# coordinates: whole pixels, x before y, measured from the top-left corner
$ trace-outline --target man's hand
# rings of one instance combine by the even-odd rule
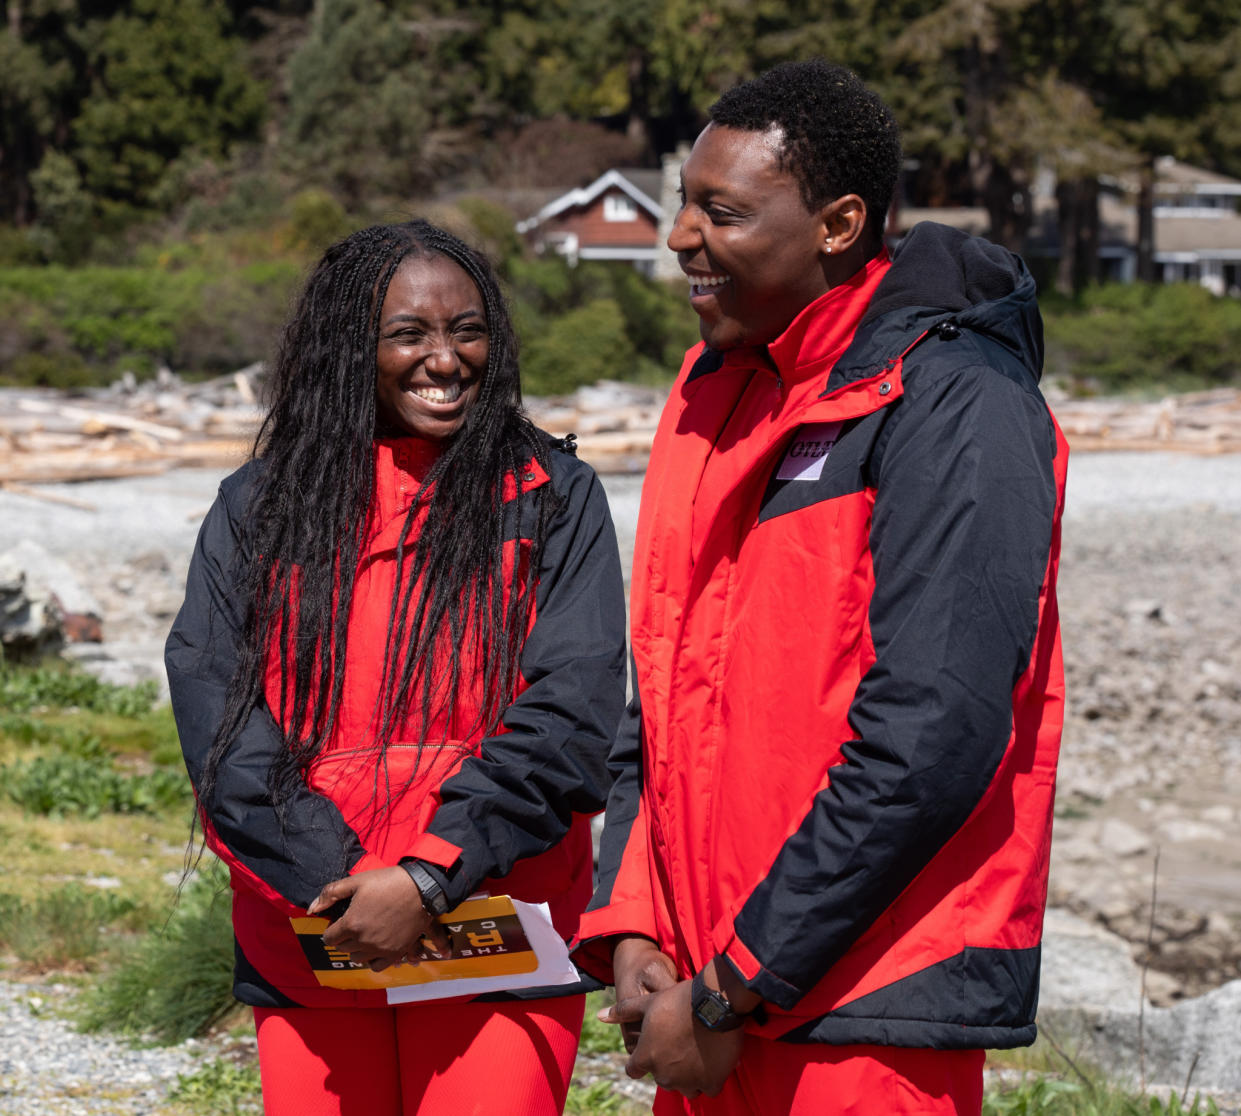
[[[691,1099],[703,1093],[713,1097],[719,1093],[740,1057],[744,1038],[744,1029],[714,1033],[696,1022],[692,1014],[691,981],[682,981],[670,988],[617,1002],[611,1010],[617,1022],[637,1024],[639,1031],[638,1042],[625,1067],[627,1075],[635,1079],[651,1074],[659,1087],[677,1091]]]
[[[673,987],[678,981],[675,964],[669,956],[660,951],[654,942],[645,937],[631,936],[619,939],[613,951],[614,982],[618,1004]],[[641,1025],[640,1017],[634,1020],[623,1020],[614,1016],[614,1007],[601,1012],[598,1017],[602,1022],[619,1023],[626,1051],[632,1054],[637,1044]]]
[[[310,915],[321,913],[342,900],[348,900],[347,911],[324,931],[323,940],[326,946],[349,954],[351,960],[369,965],[375,972],[402,961],[416,961],[421,936],[427,935],[440,953],[448,950],[448,938],[443,928],[423,906],[420,892],[406,871],[399,866],[361,872],[327,884],[307,910]]]

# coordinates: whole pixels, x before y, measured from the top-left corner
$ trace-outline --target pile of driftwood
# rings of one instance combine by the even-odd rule
[[[141,384],[128,377],[109,388],[74,396],[48,391],[14,389],[0,392],[0,485],[18,491],[42,483],[121,477],[160,472],[185,465],[225,468],[241,463],[252,445],[260,421],[262,368],[257,365],[214,380],[190,384],[167,372]],[[1168,397],[1156,402],[1055,399],[1052,406],[1074,449],[1172,450],[1211,453],[1241,451],[1241,392],[1230,389]],[[639,473],[644,470],[665,391],[611,381],[579,389],[571,395],[526,400],[535,423],[554,434],[577,433],[580,456],[604,473]]]
[[[0,392],[0,482],[10,489],[30,484],[124,477],[161,472],[181,465],[224,466],[241,463],[250,447],[261,416],[256,384],[262,369],[256,366],[207,382],[187,384],[166,371],[141,385],[129,376],[106,389],[78,395],[49,391],[14,389]]]
[[[1182,394],[1147,403],[1102,399],[1054,401],[1053,410],[1073,450],[1172,450],[1205,453],[1241,452],[1241,392],[1233,389]]]

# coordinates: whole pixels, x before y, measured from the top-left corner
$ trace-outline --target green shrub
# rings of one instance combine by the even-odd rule
[[[350,229],[350,223],[344,208],[330,192],[324,189],[312,187],[303,190],[294,196],[290,204],[290,224],[294,242],[299,247],[319,252],[348,233]]]
[[[101,952],[103,927],[131,916],[137,906],[132,900],[114,893],[71,883],[43,894],[32,902],[24,902],[14,895],[0,894],[0,950],[11,952],[26,965],[41,970],[91,964]]]
[[[525,389],[533,394],[554,394],[571,392],[578,387],[604,378],[623,379],[637,364],[638,357],[625,331],[623,315],[615,302],[609,299],[598,299],[553,319],[545,320],[539,330],[522,345],[522,378]]]
[[[668,383],[679,368],[685,350],[699,340],[697,319],[682,291],[643,276],[632,267],[617,263],[584,262],[573,268],[557,256],[509,259],[508,278],[516,328],[521,341],[522,383],[531,394],[559,394],[604,378],[649,383]]]
[[[169,1092],[169,1101],[184,1105],[196,1114],[203,1116],[235,1116],[261,1112],[261,1085],[258,1067],[252,1064],[241,1064],[218,1058],[192,1074],[178,1075],[177,1085]]]
[[[85,1031],[109,1030],[170,1045],[205,1033],[237,1007],[232,995],[233,941],[225,870],[215,863],[182,891],[168,922],[119,951],[115,963],[100,982],[84,993],[78,1025]]]
[[[1044,302],[1049,371],[1064,376],[1078,392],[1107,392],[1141,390],[1167,391],[1200,389],[1241,383],[1241,299],[1215,296],[1195,283],[1173,283],[1164,285],[1110,284],[1090,288],[1074,301],[1048,297]]]
[[[37,223],[31,231],[31,237],[45,259],[56,262],[73,263],[83,259],[89,254],[95,232],[95,201],[84,186],[78,169],[72,158],[62,152],[51,150],[44,157],[30,178],[38,215]]]
[[[268,357],[274,346],[290,308],[290,300],[301,273],[299,268],[289,262],[258,263],[221,274],[204,283],[195,302],[178,321],[170,360],[173,367],[200,373],[219,374]]]
[[[186,372],[215,373],[265,358],[288,312],[289,298],[301,275],[301,260],[285,259],[239,266],[222,259],[212,267],[178,263],[178,252],[156,253],[153,264],[124,267],[12,267],[0,270],[0,374],[7,383],[70,386],[111,381],[120,366],[145,376],[164,363]]]

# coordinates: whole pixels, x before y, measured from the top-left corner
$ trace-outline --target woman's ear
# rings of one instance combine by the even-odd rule
[[[843,255],[865,238],[867,222],[867,210],[865,202],[857,194],[845,194],[824,206],[821,212],[824,237],[823,251],[828,255]]]

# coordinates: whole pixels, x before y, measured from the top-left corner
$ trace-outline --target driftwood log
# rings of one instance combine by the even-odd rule
[[[261,368],[255,366],[204,383],[188,384],[165,372],[148,384],[123,383],[79,398],[48,391],[12,389],[0,392],[0,484],[25,488],[39,484],[154,474],[185,465],[225,469],[241,464],[252,447],[261,417]],[[1153,450],[1204,453],[1241,452],[1241,390],[1223,389],[1143,401],[1053,398],[1051,406],[1075,450]],[[665,393],[657,389],[607,382],[580,389],[568,396],[527,400],[533,421],[554,434],[576,433],[580,455],[605,474],[643,472]]]

